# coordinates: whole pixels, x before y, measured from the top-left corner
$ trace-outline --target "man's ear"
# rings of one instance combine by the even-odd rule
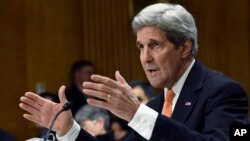
[[[183,44],[182,44],[180,48],[181,48],[181,52],[180,52],[183,59],[187,58],[190,54],[191,56],[192,50],[192,41],[190,39],[186,39]]]

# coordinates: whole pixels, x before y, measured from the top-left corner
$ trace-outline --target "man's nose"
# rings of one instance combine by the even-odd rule
[[[147,47],[146,47],[142,50],[141,51],[140,58],[142,63],[152,62],[153,60],[152,54],[151,50]]]

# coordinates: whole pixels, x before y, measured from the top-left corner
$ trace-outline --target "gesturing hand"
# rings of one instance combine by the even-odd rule
[[[65,86],[61,86],[59,89],[58,93],[59,95],[60,103],[55,103],[49,100],[43,98],[34,93],[30,92],[26,92],[25,95],[20,98],[21,104],[20,102],[19,107],[27,112],[28,112],[28,114],[24,114],[23,117],[40,125],[48,128],[54,117],[62,108],[63,105],[67,102],[64,91],[65,91]],[[54,125],[52,130],[56,131],[60,136],[61,136],[67,133],[73,125],[73,118],[71,113],[70,110],[64,112],[59,115]]]
[[[94,82],[84,82],[83,85],[83,92],[88,95],[96,98],[98,99],[90,98],[86,101],[92,105],[98,107],[103,108],[108,110],[117,116],[125,120],[130,121],[133,117],[137,110],[140,104],[140,102],[136,96],[136,95],[132,93],[132,89],[131,88],[127,83],[124,78],[120,75],[119,71],[116,71],[115,75],[117,81],[110,79],[110,78],[98,75],[92,75],[91,78]]]

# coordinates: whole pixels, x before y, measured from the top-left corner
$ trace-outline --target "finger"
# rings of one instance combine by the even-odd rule
[[[65,96],[65,89],[66,87],[64,85],[60,87],[58,91],[58,92],[60,103],[66,103],[67,101],[66,97]]]
[[[41,114],[41,112],[33,107],[29,105],[24,103],[20,103],[19,106],[20,108],[28,112],[32,115],[40,116]]]
[[[25,94],[25,98],[26,97],[33,100],[34,102],[40,104],[40,105],[44,105],[44,102],[47,100],[43,98],[36,94],[32,92],[26,92]]]
[[[115,74],[116,80],[122,84],[127,84],[127,83],[123,76],[121,75],[119,71],[116,71]]]
[[[102,92],[98,91],[89,89],[84,89],[83,92],[87,95],[91,96],[104,100],[109,101],[110,100],[110,96],[107,95],[109,94]]]
[[[96,75],[92,75],[91,77],[91,81],[92,80],[95,82],[104,84],[111,87],[115,88],[119,86],[119,82],[118,84],[116,81],[104,76]]]
[[[28,120],[36,123],[42,126],[44,125],[41,125],[41,119],[40,118],[33,115],[28,114],[24,114],[23,117]]]
[[[103,108],[107,110],[110,110],[111,105],[107,102],[100,100],[89,98],[87,100],[88,104],[89,104],[96,107]]]
[[[30,99],[27,97],[22,96],[20,99],[20,101],[26,104],[31,105],[33,105],[31,106],[38,110],[39,110],[39,112],[42,107],[43,106],[39,104],[31,99]]]
[[[110,88],[110,87],[105,85],[105,84],[96,83],[90,82],[84,82],[83,84],[83,88],[86,89],[90,89],[106,93],[110,94],[115,93],[115,89],[114,88]]]

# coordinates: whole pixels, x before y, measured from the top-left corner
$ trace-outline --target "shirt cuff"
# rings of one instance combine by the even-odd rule
[[[79,133],[81,128],[76,122],[75,120],[73,124],[73,125],[69,131],[63,136],[60,137],[60,135],[59,137],[57,133],[56,136],[58,140],[59,141],[68,141],[72,140],[72,141],[76,139]]]
[[[139,134],[145,138],[145,139],[149,140],[151,138],[152,134],[155,124],[158,114],[156,111],[143,104],[141,104],[138,109],[133,118],[129,123],[128,125],[133,129]]]

